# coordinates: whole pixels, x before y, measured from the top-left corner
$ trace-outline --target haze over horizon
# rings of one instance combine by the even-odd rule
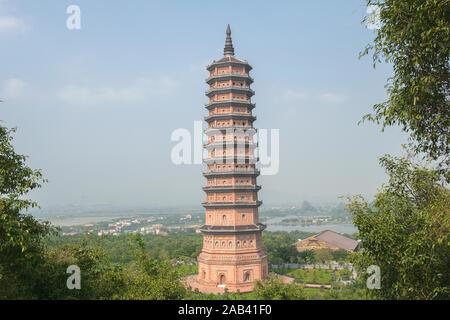
[[[401,144],[407,142],[407,135],[398,128],[387,128],[383,134],[379,126],[367,123],[357,125],[364,114],[371,112],[373,104],[384,101],[386,80],[391,75],[391,66],[380,63],[374,71],[371,57],[358,58],[358,54],[374,38],[374,33],[360,23],[366,11],[364,3],[356,0],[341,2],[330,1],[312,2],[305,1],[267,2],[239,2],[239,9],[216,2],[160,2],[136,1],[132,3],[104,1],[16,1],[0,0],[0,70],[0,118],[5,126],[18,128],[13,144],[18,152],[30,156],[28,163],[32,168],[40,168],[49,182],[29,195],[43,207],[102,204],[129,207],[199,206],[204,201],[202,165],[174,165],[169,156],[175,143],[169,139],[176,128],[185,128],[192,132],[194,121],[201,121],[206,114],[206,65],[222,57],[226,26],[230,23],[236,57],[248,61],[253,67],[252,71],[256,121],[255,128],[280,129],[280,167],[277,175],[258,177],[258,184],[263,185],[259,195],[265,206],[286,204],[299,205],[305,200],[313,202],[339,202],[339,196],[358,193],[370,198],[387,178],[377,159],[387,153],[398,155],[402,153]],[[81,30],[68,30],[66,9],[71,3],[81,7]]]

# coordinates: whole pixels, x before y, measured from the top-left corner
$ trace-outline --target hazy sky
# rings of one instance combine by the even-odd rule
[[[384,153],[399,154],[407,136],[396,127],[383,132],[374,124],[357,125],[363,114],[371,111],[372,105],[385,99],[385,84],[392,68],[380,64],[374,71],[370,57],[358,60],[358,53],[374,38],[374,32],[360,23],[366,12],[363,0],[297,1],[108,1],[0,0],[0,99],[0,118],[6,126],[18,128],[14,143],[18,152],[30,155],[29,165],[42,170],[49,183],[32,195],[42,206],[106,203],[116,205],[199,205],[205,199],[201,186],[205,184],[201,165],[173,165],[169,155],[175,143],[170,140],[171,132],[179,127],[193,131],[193,122],[205,116],[206,65],[222,56],[226,25],[230,23],[236,56],[249,61],[253,68],[256,128],[280,128],[280,168],[277,175],[260,177],[260,196],[266,205],[309,201],[336,200],[338,196],[360,193],[370,197],[387,178],[377,161]],[[81,7],[81,30],[68,30],[66,9],[71,3]]]

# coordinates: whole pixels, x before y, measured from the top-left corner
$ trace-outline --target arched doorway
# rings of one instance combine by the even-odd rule
[[[224,274],[221,274],[219,278],[219,284],[225,284],[226,280],[226,278]]]
[[[244,280],[245,282],[249,282],[250,280],[250,273],[248,272],[247,271],[244,275]]]

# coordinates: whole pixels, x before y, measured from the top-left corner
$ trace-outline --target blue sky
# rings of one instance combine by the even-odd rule
[[[374,32],[360,24],[366,10],[363,0],[318,1],[106,1],[0,0],[0,96],[4,101],[0,106],[0,118],[6,126],[19,128],[14,143],[19,152],[29,155],[29,166],[41,169],[50,182],[31,195],[44,206],[75,204],[95,204],[160,206],[173,205],[199,205],[204,198],[201,186],[205,184],[200,165],[174,165],[169,158],[174,143],[170,139],[171,132],[178,128],[193,129],[193,122],[204,117],[206,65],[222,56],[226,25],[230,23],[236,56],[249,61],[253,68],[256,128],[280,128],[280,168],[277,175],[259,177],[261,199],[267,204],[295,204],[304,201],[336,201],[338,196],[360,193],[370,198],[387,178],[377,161],[384,153],[399,154],[407,136],[397,128],[389,128],[383,134],[375,124],[357,125],[362,116],[371,111],[372,104],[385,100],[385,83],[391,72],[390,65],[378,65],[374,71],[370,56],[358,60],[358,53],[374,38]],[[73,3],[81,8],[81,30],[68,30],[66,8]]]

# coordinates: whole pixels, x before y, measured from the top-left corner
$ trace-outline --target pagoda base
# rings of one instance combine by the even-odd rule
[[[210,285],[202,283],[198,281],[198,275],[189,275],[185,281],[185,285],[193,291],[197,290],[202,293],[213,293],[217,294],[221,293],[225,293],[225,288],[229,292],[238,292],[242,293],[249,292],[253,291],[255,282],[233,285],[234,284],[218,285],[212,284]]]

